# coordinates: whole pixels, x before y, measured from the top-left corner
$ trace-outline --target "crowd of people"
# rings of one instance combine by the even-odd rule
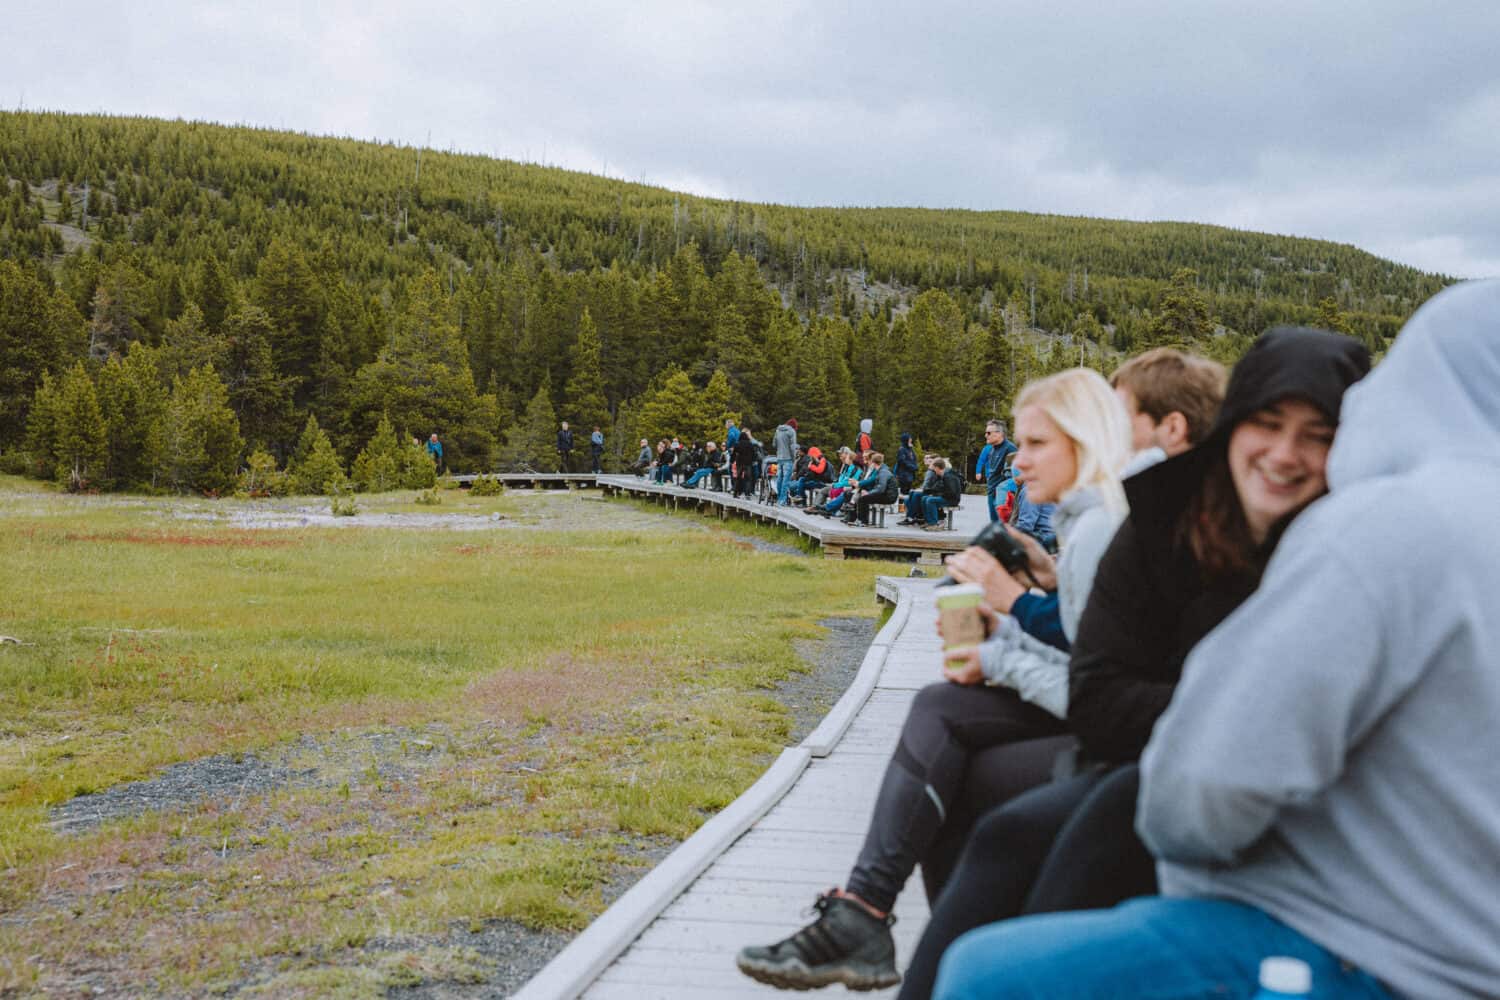
[[[1317,998],[1481,998],[1500,994],[1500,735],[1499,535],[1491,509],[1500,484],[1500,281],[1451,287],[1420,308],[1373,374],[1365,347],[1343,334],[1284,326],[1263,334],[1230,373],[1208,360],[1161,348],[1127,362],[1108,380],[1079,368],[1028,384],[1015,401],[1016,442],[996,423],[979,466],[992,518],[1004,519],[1020,505],[1049,508],[1056,555],[1036,526],[1002,525],[947,562],[950,577],[982,588],[985,642],[944,655],[941,680],[917,693],[879,789],[863,845],[843,886],[817,897],[815,921],[780,942],[744,947],[737,962],[746,975],[786,989],[901,987],[902,998],[1251,998],[1265,958],[1295,959]],[[919,865],[932,914],[903,976],[896,968],[891,909]],[[954,469],[930,455],[920,487],[909,468],[907,515],[925,522],[950,499]],[[1423,497],[1420,519],[1395,520],[1391,499]],[[794,467],[783,493],[810,489]]]
[[[654,444],[643,438],[630,471],[657,484],[675,484],[683,488],[729,491],[736,497],[757,498],[782,507],[804,509],[808,514],[868,525],[875,506],[904,507],[906,515],[896,523],[935,531],[950,530],[943,517],[944,510],[959,507],[966,488],[964,476],[947,457],[928,452],[919,461],[912,435],[903,432],[893,463],[872,445],[873,420],[863,419],[851,445],[838,446],[831,455],[819,446],[799,443],[795,417],[776,427],[767,446],[748,428],[727,420],[723,441],[687,441],[663,437]],[[1052,544],[1055,539],[1050,526],[1052,503],[1032,502],[1012,461],[1017,449],[1007,440],[1004,422],[996,420],[986,426],[986,445],[979,457],[975,475],[989,483],[986,506],[991,520],[1006,520]],[[924,478],[918,483],[917,473],[925,468]]]

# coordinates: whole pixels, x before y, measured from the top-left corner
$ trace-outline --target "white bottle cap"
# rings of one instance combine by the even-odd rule
[[[1262,989],[1281,994],[1296,996],[1310,994],[1312,989],[1312,974],[1309,966],[1303,960],[1287,957],[1269,957],[1261,962],[1259,970],[1259,984]]]

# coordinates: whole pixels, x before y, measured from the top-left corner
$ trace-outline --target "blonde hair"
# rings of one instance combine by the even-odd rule
[[[1077,468],[1077,475],[1073,484],[1063,491],[1061,499],[1079,489],[1091,486],[1098,488],[1106,506],[1117,513],[1124,513],[1127,505],[1120,477],[1131,455],[1132,435],[1128,416],[1118,396],[1099,373],[1085,368],[1074,368],[1026,384],[1017,397],[1014,408],[1016,412],[1030,406],[1037,406],[1060,427],[1074,445]]]

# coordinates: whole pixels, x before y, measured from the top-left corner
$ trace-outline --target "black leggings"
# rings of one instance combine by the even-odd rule
[[[946,832],[960,837],[974,816],[981,813],[962,793],[973,762],[983,751],[1061,735],[1064,723],[1047,712],[1024,701],[1010,689],[952,684],[946,681],[924,687],[914,699],[895,752],[883,778],[866,838],[846,887],[879,910],[889,910],[919,861],[924,861]],[[1019,751],[1006,760],[993,758],[990,765],[1000,776],[989,784],[1001,794],[1013,794],[1047,780],[1054,746],[1038,751]],[[950,819],[960,825],[958,835],[947,829]],[[989,799],[988,806],[1003,800]]]
[[[930,996],[941,956],[950,944],[966,932],[989,923],[1025,914],[1110,907],[1132,897],[1156,892],[1154,863],[1133,830],[1139,769],[1133,764],[1106,770],[1095,770],[1036,788],[989,812],[977,825],[933,912],[903,979],[899,1000],[921,1000]]]

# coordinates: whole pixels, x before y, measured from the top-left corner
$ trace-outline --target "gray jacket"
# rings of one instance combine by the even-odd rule
[[[1072,642],[1091,588],[1097,566],[1127,511],[1109,509],[1097,488],[1089,487],[1073,492],[1057,505],[1054,522],[1063,545],[1057,564],[1059,614],[1064,634]],[[1021,630],[1014,617],[1001,616],[1001,626],[980,648],[981,667],[989,684],[1013,688],[1024,699],[1063,719],[1067,715],[1069,654],[1040,641]]]
[[[1195,648],[1143,757],[1137,829],[1158,858],[1164,895],[1235,899],[1258,907],[1407,996],[1424,1000],[1495,997],[1500,976],[1500,597],[1500,530],[1493,505],[1500,492],[1500,345],[1494,331],[1500,311],[1500,280],[1459,285],[1436,296],[1409,321],[1381,366],[1348,392],[1327,472],[1332,492],[1297,518],[1279,544],[1256,593]],[[1392,530],[1392,497],[1422,497],[1421,515]]]
[[[778,462],[789,462],[794,460],[797,444],[796,430],[787,424],[782,424],[777,427],[774,433],[772,448],[775,457]]]

